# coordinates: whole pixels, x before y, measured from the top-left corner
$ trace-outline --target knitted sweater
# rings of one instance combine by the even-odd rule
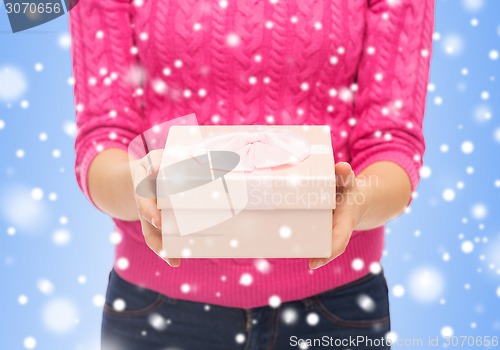
[[[132,1],[128,0],[82,0],[70,13],[70,26],[77,128],[75,173],[80,187],[90,201],[87,173],[90,163],[99,152],[109,148],[127,149],[127,145],[135,136],[159,123],[195,112],[200,124],[330,124],[335,160],[350,162],[356,174],[372,163],[385,160],[399,164],[408,174],[413,190],[417,187],[425,147],[422,128],[430,66],[434,20],[434,0],[181,0]],[[360,278],[378,265],[384,246],[384,227],[354,232],[344,254],[318,270],[309,270],[307,258],[241,259],[183,258],[179,268],[171,267],[147,247],[138,222],[127,222],[112,218],[122,239],[115,249],[115,269],[125,279],[174,298],[246,308],[268,305],[271,296],[278,296],[282,302],[307,297]],[[241,277],[246,274],[252,275],[252,283],[240,283]]]

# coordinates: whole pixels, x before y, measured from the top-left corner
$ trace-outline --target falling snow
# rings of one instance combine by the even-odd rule
[[[20,295],[18,298],[18,303],[21,305],[25,305],[27,304],[29,300],[27,296],[25,295]]]
[[[75,122],[71,121],[65,121],[63,124],[63,129],[66,134],[71,137],[75,137],[76,136],[76,132],[77,130]]]
[[[240,45],[241,41],[240,37],[236,34],[235,33],[231,33],[229,34],[228,34],[226,39],[228,46],[235,47],[239,45]]]
[[[114,310],[118,312],[120,312],[124,311],[126,307],[126,303],[124,299],[119,298],[114,300],[112,305]]]
[[[285,239],[289,238],[292,234],[292,231],[290,227],[288,226],[282,226],[281,228],[280,226],[279,233],[280,237]]]
[[[374,274],[378,274],[382,271],[382,267],[380,263],[378,262],[374,262],[370,264],[369,268],[371,273]]]
[[[275,295],[274,295],[269,298],[268,303],[270,307],[275,308],[279,307],[281,304],[281,298],[279,296]]]
[[[427,138],[427,147],[419,173],[422,180],[413,195],[412,210],[390,224],[382,263],[388,279],[392,310],[398,320],[396,332],[412,336],[411,323],[401,315],[429,316],[429,322],[419,326],[429,334],[445,337],[473,332],[487,334],[500,331],[500,318],[485,312],[490,306],[487,297],[500,298],[500,242],[496,211],[500,187],[500,175],[491,155],[498,153],[500,142],[498,71],[500,24],[493,15],[498,8],[496,2],[481,0],[437,1],[437,17],[447,15],[453,26],[439,20],[432,36],[434,42],[433,73],[429,82],[424,128]],[[49,57],[40,52],[24,51],[18,56],[8,52],[0,60],[0,132],[3,154],[1,186],[2,256],[3,270],[23,277],[23,282],[11,287],[13,315],[29,316],[16,329],[16,342],[11,348],[35,349],[50,346],[47,336],[78,340],[66,349],[99,349],[86,339],[89,325],[96,325],[106,302],[104,285],[112,249],[122,244],[123,237],[84,200],[74,181],[72,144],[78,132],[73,113],[72,89],[79,81],[67,71],[60,76],[52,74],[60,66],[67,65],[71,39],[65,24],[49,35],[36,36],[53,54]],[[179,97],[190,101],[207,100],[217,92],[208,84],[176,87],[170,82],[192,66],[191,58],[173,57],[159,68],[158,75],[149,77],[146,67],[134,65],[119,74],[103,64],[85,79],[85,84],[95,88],[101,84],[114,86],[118,78],[133,86],[137,96],[145,95],[144,82],[159,97],[177,93]],[[215,275],[216,283],[252,289],[261,279],[272,278],[277,267],[270,259],[255,259],[240,276]],[[325,87],[325,104],[317,108],[331,116],[356,101],[359,84]],[[275,77],[264,68],[276,59],[257,49],[249,59],[260,69],[242,77],[250,88],[271,87]],[[342,69],[346,59],[352,58],[349,45],[337,46],[323,56],[330,72]],[[148,330],[138,330],[144,337],[167,330],[173,320],[160,312],[147,316]],[[305,24],[315,36],[331,30],[315,18],[308,21],[298,14],[291,15],[287,24],[290,31]],[[337,135],[347,142],[358,125],[365,123],[362,116],[351,113],[346,120],[345,130],[338,130]],[[137,32],[139,43],[125,50],[141,59],[144,47],[155,39],[150,32]],[[382,264],[357,258],[347,267],[359,272],[368,267],[372,274],[382,274]],[[317,88],[318,83],[305,76],[294,85],[305,97]],[[377,308],[372,295],[361,294],[356,297],[356,304],[367,313]],[[237,51],[243,47],[242,32],[225,34],[227,48]],[[291,325],[300,320],[296,309],[288,307],[280,311],[282,324]],[[401,99],[380,107],[380,113],[389,116],[406,109]],[[384,88],[391,78],[381,66],[372,72],[373,82]],[[271,39],[278,25],[274,18],[265,18],[258,24]],[[382,141],[397,141],[397,133],[381,128],[373,134]],[[383,50],[376,41],[364,50],[368,59],[377,58]],[[301,234],[284,225],[273,233],[284,239]],[[174,286],[184,295],[196,291],[196,284],[191,281]],[[113,34],[104,28],[90,34],[102,44]],[[317,326],[321,319],[319,313],[311,312],[304,317],[308,326]],[[102,116],[116,118],[123,115],[122,106],[112,106]],[[120,256],[115,267],[123,272],[135,262]],[[199,35],[206,32],[207,25],[194,21],[187,26]],[[283,304],[279,295],[266,296],[270,307],[277,308]],[[126,300],[118,298],[110,305],[118,312],[126,310]],[[301,118],[312,111],[305,105],[289,112]],[[417,47],[416,52],[421,60],[430,57],[430,47]],[[230,12],[235,3],[223,0],[214,4]],[[225,117],[219,112],[207,117],[214,123],[223,123]],[[231,334],[237,344],[244,344],[247,339],[244,333]],[[92,111],[94,107],[77,101],[76,111]],[[106,131],[105,138],[122,141],[121,133]],[[457,309],[462,312],[450,320],[443,308]],[[267,124],[278,122],[278,114],[271,113],[264,117]],[[401,6],[402,0],[387,0],[387,7]],[[385,11],[379,15],[382,21],[391,20],[391,14]],[[230,240],[229,245],[236,249],[244,241]],[[410,130],[420,127],[404,120],[403,125]],[[398,336],[395,331],[385,335],[394,342]],[[133,0],[133,6],[144,7],[144,0]],[[273,6],[281,6],[283,1],[267,0]],[[214,296],[225,298],[216,288]],[[103,145],[95,143],[96,150],[103,150]],[[184,257],[190,257],[190,250],[185,248]],[[202,310],[213,312],[207,303]],[[313,273],[306,278],[316,278],[320,273]],[[422,303],[430,304],[429,308],[421,308]]]
[[[167,328],[170,323],[170,320],[165,319],[163,316],[157,313],[153,313],[148,316],[148,321],[151,326],[152,327],[156,330],[159,331],[163,331]]]
[[[52,239],[55,245],[61,246],[65,246],[66,245],[70,242],[71,238],[71,236],[68,230],[64,229],[59,229],[54,232],[52,236]]]
[[[118,259],[116,265],[118,269],[123,270],[124,270],[128,269],[129,265],[129,260],[127,258],[123,257],[119,258]]]
[[[443,199],[446,201],[450,202],[454,200],[455,198],[455,191],[452,189],[445,189],[442,194]]]
[[[248,273],[245,273],[241,275],[239,283],[244,286],[248,286],[252,284],[253,280],[253,279],[252,275]]]
[[[463,242],[462,241],[461,248],[462,252],[466,254],[471,254],[474,249],[474,243],[468,240]]]
[[[35,71],[39,72],[43,71],[44,67],[42,63],[36,63],[34,66]]]
[[[255,267],[260,273],[264,274],[268,274],[271,270],[271,265],[267,259],[256,259],[255,262]]]
[[[404,296],[405,292],[405,288],[401,285],[395,285],[392,290],[393,295],[398,298]]]
[[[66,49],[70,48],[71,42],[71,38],[69,34],[70,33],[64,33],[58,36],[58,44],[62,49]]]
[[[429,166],[423,165],[420,170],[420,174],[421,178],[422,178],[426,179],[430,177],[432,173],[431,168]]]
[[[314,326],[318,324],[320,319],[319,315],[318,314],[314,312],[310,312],[306,317],[306,321],[310,326]]]
[[[360,308],[369,313],[373,312],[376,308],[376,304],[374,300],[368,295],[364,294],[359,294],[356,300]]]
[[[37,342],[35,338],[30,336],[30,337],[25,338],[23,343],[25,348],[28,349],[35,349],[37,345]]]
[[[291,307],[286,307],[288,308],[283,309],[281,315],[282,321],[286,324],[295,324],[298,320],[299,316],[297,311]],[[499,286],[499,290],[500,292],[500,288]]]
[[[79,317],[79,312],[77,307],[74,302],[67,298],[61,298],[59,297],[48,302],[44,307],[42,311],[42,316],[43,322],[48,331],[57,334],[65,334],[73,330],[77,325]]]
[[[498,59],[499,57],[499,52],[496,50],[491,50],[489,53],[489,58],[494,61]]]
[[[485,1],[483,0],[462,0],[462,3],[466,10],[473,12],[476,12],[482,9],[484,5]]]
[[[484,204],[480,203],[476,203],[471,209],[471,214],[475,219],[480,220],[485,219],[488,213],[488,209],[487,208]]]
[[[411,296],[418,302],[427,303],[435,301],[444,293],[445,283],[442,273],[435,268],[431,267],[420,267],[410,273],[408,283],[408,288]]]
[[[474,148],[474,144],[470,141],[464,141],[461,146],[461,149],[464,154],[469,154],[473,152]]]
[[[440,333],[442,337],[452,337],[454,333],[453,328],[449,326],[444,326],[441,330],[441,332]]]
[[[21,98],[26,91],[28,87],[28,83],[24,73],[19,68],[11,66],[0,66],[0,101],[7,102],[11,102]]]
[[[185,283],[181,285],[181,291],[184,293],[189,293],[190,289],[191,291],[191,286],[189,284]]]
[[[359,258],[357,258],[353,260],[351,265],[354,270],[358,271],[362,269],[363,269],[364,265],[364,261],[361,259]]]
[[[243,344],[244,343],[246,338],[244,334],[242,333],[238,333],[235,337],[235,341],[239,344]]]
[[[103,295],[96,295],[92,298],[92,302],[95,307],[99,307],[99,308],[103,307],[105,303],[105,299]]]

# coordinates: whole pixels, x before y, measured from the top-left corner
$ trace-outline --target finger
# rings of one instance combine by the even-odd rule
[[[129,162],[134,188],[135,190],[140,182],[141,183],[148,175],[146,169],[147,168],[143,165],[143,161],[142,159],[140,160],[134,160]]]
[[[146,221],[142,221],[142,231],[148,246],[158,255],[164,259],[170,266],[175,267],[180,266],[180,258],[167,258],[166,253],[163,249],[162,238],[161,231],[153,227],[150,223]]]
[[[165,258],[165,259],[170,266],[173,267],[179,267],[180,265],[180,260],[182,259],[178,258]]]
[[[156,254],[161,255],[162,247],[162,237],[161,232],[152,226],[149,222],[142,220],[142,231],[147,244]]]
[[[149,198],[156,197],[156,177],[160,167],[163,153],[163,150],[153,150],[141,159],[130,161],[130,166],[135,192],[142,197]]]
[[[156,198],[146,198],[136,197],[136,200],[140,217],[142,218],[151,224],[157,229],[161,229],[161,211],[157,207],[157,203]]]
[[[150,152],[144,157],[146,164],[144,164],[145,168],[147,169],[147,173],[148,175],[157,174],[159,170],[160,167],[163,154],[163,150],[159,149],[158,150],[154,150]]]
[[[345,250],[349,242],[352,232],[354,228],[354,220],[351,219],[349,215],[338,215],[338,212],[337,215],[334,215],[334,220],[332,232],[332,253],[330,257],[326,258],[314,258],[310,259],[309,264],[309,268],[314,269],[318,268],[330,262],[342,254]]]
[[[354,173],[349,163],[345,162],[340,162],[335,165],[335,173],[337,181],[337,186],[342,187],[351,187],[353,184],[354,177]]]

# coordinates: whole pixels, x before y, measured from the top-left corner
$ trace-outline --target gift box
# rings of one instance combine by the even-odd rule
[[[335,207],[335,183],[334,160],[329,126],[280,125],[274,126],[231,125],[227,126],[172,126],[169,131],[156,181],[157,203],[161,211],[163,248],[166,257],[197,258],[297,258],[330,257],[332,244],[332,211]]]

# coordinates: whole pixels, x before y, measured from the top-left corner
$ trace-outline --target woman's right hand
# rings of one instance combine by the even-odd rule
[[[134,185],[134,194],[144,237],[148,246],[171,266],[177,268],[180,264],[180,258],[166,258],[166,253],[162,247],[161,213],[157,206],[157,199],[150,195],[156,192],[156,177],[158,173],[163,153],[163,150],[153,150],[141,159],[131,162],[131,168]],[[149,195],[136,190],[139,183],[145,184],[145,180],[147,186],[142,186],[142,191],[148,191]]]

